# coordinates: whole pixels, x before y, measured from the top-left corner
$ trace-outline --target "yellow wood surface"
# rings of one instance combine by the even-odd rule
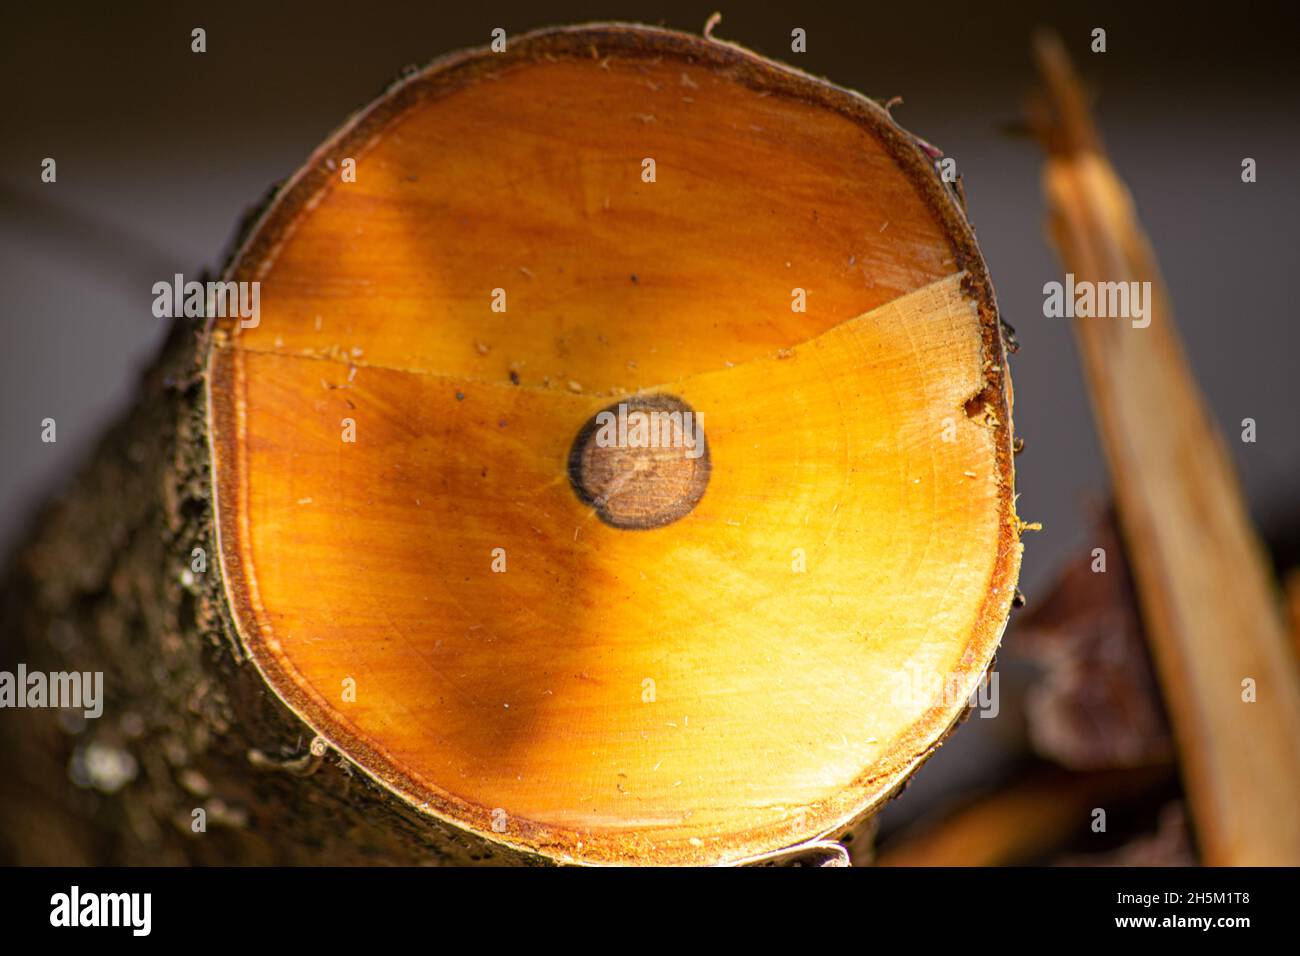
[[[321,734],[403,798],[463,827],[562,861],[683,863],[737,860],[843,827],[889,793],[939,741],[991,659],[1011,600],[1020,555],[1011,479],[1009,391],[984,267],[950,194],[876,106],[728,47],[659,31],[600,28],[513,40],[510,55],[473,54],[434,64],[326,143],[270,210],[232,267],[230,277],[262,282],[260,325],[219,327],[211,354],[210,407],[223,567],[240,635],[271,686]],[[611,527],[575,494],[565,466],[576,435],[598,410],[633,394],[671,394],[702,414],[712,467],[703,497],[680,519],[649,531]],[[357,182],[340,179],[343,158],[356,158]],[[791,311],[793,288],[807,290],[807,312]],[[656,159],[656,182],[642,181],[645,157]],[[506,312],[491,311],[495,288],[506,290]],[[931,694],[928,674],[947,682],[948,693]],[[343,419],[355,421],[355,442],[343,441]]]

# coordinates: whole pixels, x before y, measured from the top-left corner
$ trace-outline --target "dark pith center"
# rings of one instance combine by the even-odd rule
[[[574,492],[610,526],[628,529],[652,529],[669,524],[688,514],[701,499],[708,484],[711,467],[709,452],[704,436],[702,415],[676,396],[662,394],[627,398],[597,413],[579,430],[569,454],[568,473]]]

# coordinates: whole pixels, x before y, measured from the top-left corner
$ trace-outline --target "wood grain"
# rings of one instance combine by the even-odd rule
[[[601,26],[514,38],[506,55],[477,52],[442,61],[397,87],[320,149],[263,218],[228,274],[262,283],[261,325],[219,327],[210,356],[209,397],[223,572],[241,638],[274,691],[355,764],[419,808],[468,830],[563,862],[735,862],[844,828],[892,792],[938,744],[990,662],[1005,622],[1018,573],[1020,524],[1014,514],[1009,389],[992,290],[958,203],[921,152],[875,104],[725,45],[651,29]],[[575,437],[598,410],[636,394],[669,394],[703,414],[712,468],[704,495],[682,517],[650,530],[612,527],[574,492],[566,466]],[[940,675],[949,691],[898,692],[914,675]],[[339,179],[343,157],[357,158],[357,182]],[[793,288],[807,290],[807,312],[791,310]],[[507,311],[491,311],[495,288],[506,290]],[[641,179],[645,157],[656,159],[656,182]],[[344,678],[356,680],[356,701],[341,699]],[[342,420],[355,421],[356,442],[342,440]]]

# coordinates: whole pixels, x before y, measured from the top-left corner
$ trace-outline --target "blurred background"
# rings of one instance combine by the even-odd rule
[[[1005,320],[1015,327],[1023,349],[1013,361],[1017,431],[1028,447],[1017,461],[1020,515],[1045,527],[1027,538],[1022,587],[1032,609],[1070,557],[1098,545],[1087,507],[1107,499],[1107,481],[1069,324],[1042,316],[1042,286],[1062,273],[1044,234],[1039,149],[1013,131],[1034,80],[1028,41],[1038,25],[1055,27],[1096,95],[1095,109],[1113,162],[1130,187],[1161,262],[1192,367],[1227,440],[1257,524],[1284,565],[1300,564],[1300,428],[1296,427],[1297,332],[1291,286],[1300,258],[1295,157],[1300,154],[1300,64],[1282,4],[931,3],[725,4],[715,34],[878,99],[902,96],[894,118],[956,159]],[[700,32],[719,2],[424,4],[320,0],[310,3],[13,4],[1,15],[0,62],[6,148],[0,151],[0,448],[0,551],[8,553],[41,499],[64,478],[129,399],[136,374],[158,345],[164,322],[151,316],[151,284],[162,277],[217,267],[240,216],[273,183],[289,176],[323,138],[407,67],[463,47],[485,45],[495,26],[514,34],[541,26],[618,19]],[[999,777],[1024,753],[1015,654],[1005,654],[1002,720],[970,720],[881,817],[884,835]],[[58,422],[58,443],[40,442],[40,422],[49,416]],[[190,53],[190,30],[207,30],[207,53]],[[1242,158],[1258,161],[1258,183],[1241,183]],[[44,157],[57,159],[57,184],[39,181]],[[1240,443],[1240,421],[1258,422],[1258,442]],[[807,30],[807,53],[790,53],[794,27]],[[1090,33],[1105,28],[1107,52],[1089,52]]]

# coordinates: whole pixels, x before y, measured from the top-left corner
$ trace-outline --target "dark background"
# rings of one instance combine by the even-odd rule
[[[1042,286],[1062,273],[1044,235],[1038,149],[1007,132],[1033,83],[1028,41],[1036,25],[1055,26],[1097,95],[1098,117],[1113,160],[1132,190],[1163,267],[1193,368],[1226,435],[1256,521],[1272,537],[1294,534],[1300,459],[1300,428],[1296,428],[1297,340],[1292,292],[1298,268],[1300,97],[1294,27],[1283,4],[1116,4],[860,3],[842,5],[791,3],[728,4],[715,34],[877,98],[903,96],[894,118],[956,159],[1003,313],[1024,346],[1013,362],[1017,430],[1028,446],[1017,462],[1021,516],[1044,522],[1044,533],[1028,536],[1022,585],[1031,602],[1044,592],[1061,560],[1088,544],[1083,505],[1105,495],[1107,482],[1069,326],[1042,316]],[[3,122],[0,157],[0,552],[7,551],[43,496],[60,482],[128,399],[136,371],[151,357],[163,327],[150,313],[152,282],[217,266],[239,217],[273,182],[288,177],[326,135],[409,65],[488,40],[490,32],[617,18],[700,32],[718,3],[403,3],[367,2],[23,4],[0,13],[0,82]],[[921,773],[898,814],[911,815],[1000,760],[1011,721],[976,719]],[[1242,184],[1239,163],[1246,155],[1258,160],[1258,183]],[[58,183],[40,183],[40,163],[47,156],[58,160]],[[1089,53],[1091,28],[1107,29],[1108,53]],[[1243,417],[1258,421],[1257,444],[1238,441]],[[207,53],[190,53],[190,29],[207,29]],[[808,53],[790,53],[790,30],[807,30]],[[57,419],[58,444],[40,442],[40,421]]]

